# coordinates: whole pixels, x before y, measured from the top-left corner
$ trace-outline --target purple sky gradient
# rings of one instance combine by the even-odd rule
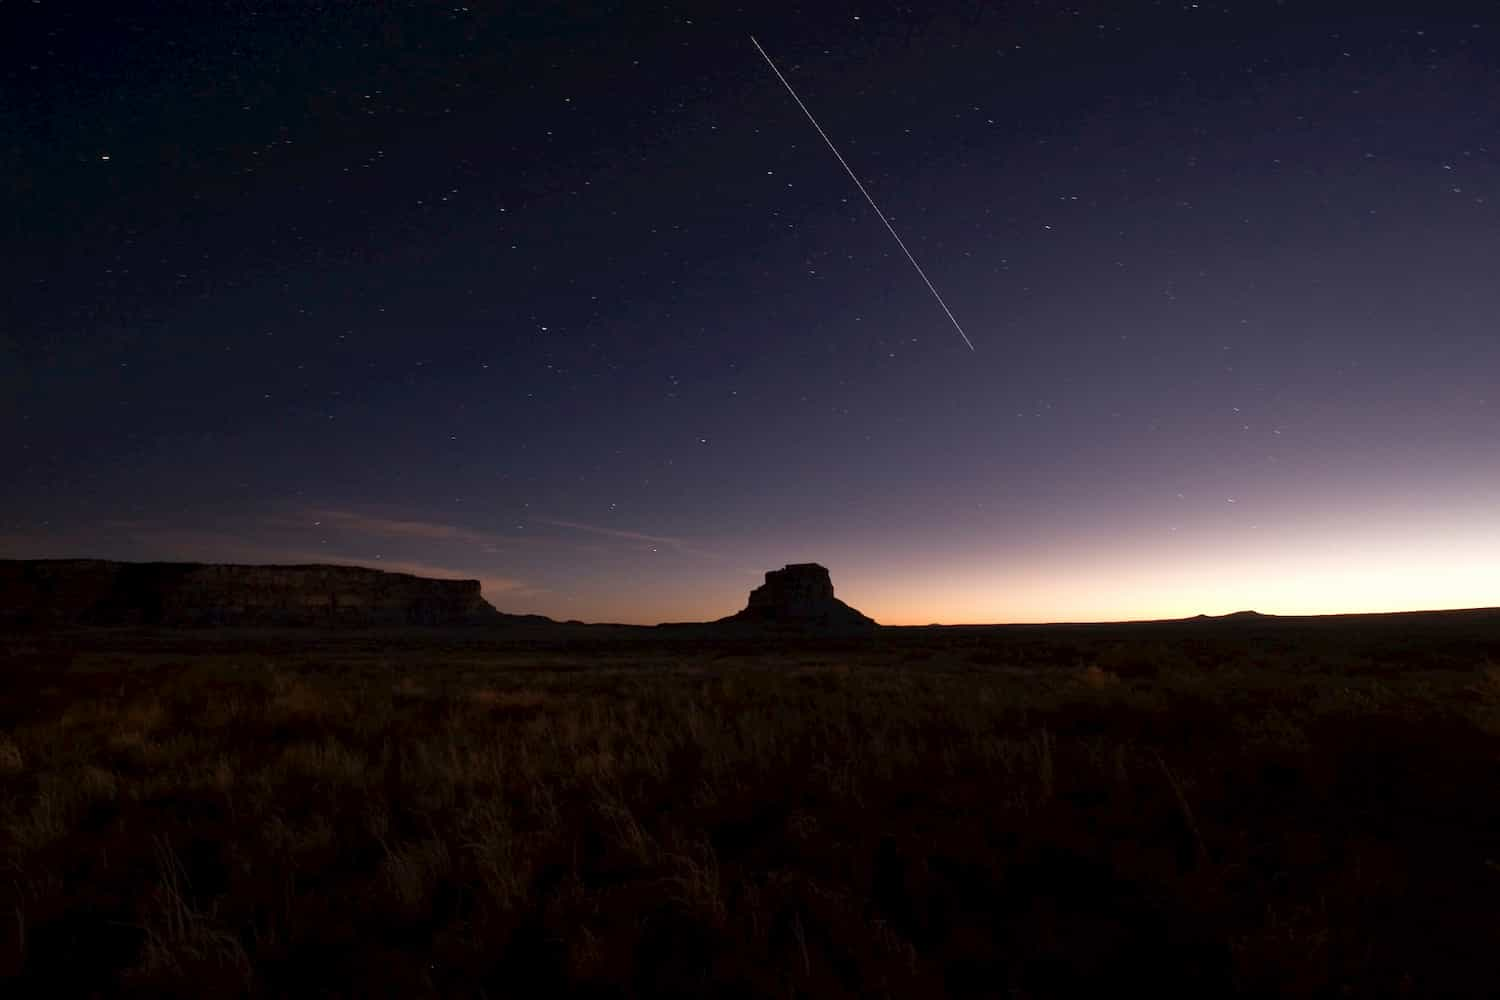
[[[1500,605],[1500,21],[1488,7],[1475,16],[1324,17],[1315,5],[1161,5],[1126,15],[1109,3],[1069,9],[819,4],[816,12],[696,13],[688,6],[563,15],[556,5],[491,12],[422,4],[339,8],[269,3],[252,10],[121,4],[104,13],[34,4],[4,13],[5,294],[0,303],[0,556],[342,562],[478,578],[501,610],[636,623],[731,614],[764,571],[795,560],[824,562],[841,597],[884,623],[1129,619],[1230,612],[1310,613]],[[756,34],[880,204],[975,342],[968,351],[875,215],[749,43]]]

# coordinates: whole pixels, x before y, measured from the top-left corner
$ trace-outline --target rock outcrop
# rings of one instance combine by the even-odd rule
[[[448,625],[504,621],[508,619],[482,598],[479,581],[432,579],[353,566],[325,565],[272,566],[182,563],[132,563],[95,560],[0,560],[0,623],[46,625]]]
[[[744,624],[823,632],[863,632],[872,630],[877,626],[873,620],[836,598],[828,569],[816,563],[787,564],[783,569],[767,571],[764,585],[751,590],[747,607],[739,613],[719,620],[719,624]]]

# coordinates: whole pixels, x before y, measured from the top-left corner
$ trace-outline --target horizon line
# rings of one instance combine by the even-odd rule
[[[879,628],[960,628],[1136,625],[1191,622],[1197,620],[1217,621],[1290,620],[1300,619],[1429,614],[1490,611],[1500,612],[1500,604],[1440,606],[1306,612],[1264,612],[1248,609],[1212,614],[1201,612],[1173,617],[1103,619],[1058,619],[1007,621],[988,621],[875,623]],[[154,565],[242,566],[265,568],[335,567],[364,569],[419,579],[471,582],[484,586],[485,578],[463,575],[455,570],[452,576],[429,576],[400,569],[350,559],[331,562],[237,562],[186,560],[129,560],[82,556],[62,556],[21,558],[0,556],[0,563],[90,562],[129,565]],[[667,626],[698,626],[714,624],[717,619],[644,621],[585,621],[576,617],[561,618],[530,612],[506,612],[487,597],[483,597],[499,614],[517,617],[543,617],[559,624],[577,622],[582,625],[613,627],[651,628]],[[394,560],[389,566],[401,565]]]

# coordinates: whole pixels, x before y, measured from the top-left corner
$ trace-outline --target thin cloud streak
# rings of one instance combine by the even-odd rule
[[[609,528],[566,520],[537,517],[528,519],[537,523],[608,537],[653,544],[666,545],[676,548],[682,548],[687,544],[682,540],[674,537],[653,535],[644,533]]]
[[[312,528],[343,530],[370,537],[396,541],[437,542],[453,542],[477,546],[486,553],[496,553],[508,548],[546,546],[563,546],[601,551],[573,540],[542,535],[517,535],[486,532],[448,523],[367,515],[352,511],[336,509],[309,509],[296,518],[279,517],[268,519],[265,523],[275,526],[305,530]],[[530,522],[645,543],[681,546],[680,540],[629,532],[620,532],[567,521],[530,517]]]
[[[50,558],[58,558],[52,540],[46,536],[0,535],[0,558],[19,559]]]
[[[291,522],[279,518],[277,523],[289,525],[295,523],[302,527],[320,527],[326,525],[384,538],[399,538],[429,541],[455,541],[478,545],[498,545],[514,540],[507,536],[477,531],[456,525],[437,522],[376,517],[345,510],[311,510],[306,513],[308,520],[303,522]]]
[[[346,530],[373,537],[388,539],[473,544],[491,552],[507,546],[544,545],[579,545],[570,539],[537,535],[505,535],[485,532],[447,523],[375,516],[339,509],[308,509],[299,519],[277,518],[270,522],[279,526],[300,528],[321,527]],[[682,538],[613,528],[560,518],[528,516],[526,522],[609,539],[670,548],[678,552],[712,558],[721,558],[717,553],[701,549]]]
[[[681,538],[617,529],[560,519],[537,517],[531,517],[533,522],[614,539],[658,546],[665,546],[680,554],[693,556],[719,562],[735,561],[720,552],[702,548]]]

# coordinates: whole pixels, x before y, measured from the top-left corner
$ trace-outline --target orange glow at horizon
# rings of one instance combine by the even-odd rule
[[[1187,523],[1177,532],[1141,532],[1132,538],[1110,537],[1085,525],[1069,537],[959,546],[941,539],[905,539],[898,545],[881,546],[849,539],[810,546],[796,538],[736,546],[738,570],[700,567],[691,580],[647,581],[628,593],[605,588],[575,597],[579,610],[598,608],[605,613],[568,615],[589,620],[643,623],[710,620],[738,611],[762,574],[743,568],[757,563],[770,570],[790,561],[819,561],[830,568],[837,597],[885,625],[1093,622],[1170,619],[1253,610],[1270,615],[1316,615],[1500,607],[1500,533],[1490,524],[1490,513],[1477,504],[1416,519],[1410,509],[1356,512],[1326,509],[1320,517],[1285,515],[1260,528]]]
[[[1279,615],[1312,615],[1494,607],[1500,602],[1500,532],[1451,531],[1384,533],[1377,542],[1362,542],[1350,532],[1249,540],[1211,552],[1202,547],[1171,552],[1136,545],[1098,553],[1060,553],[1055,561],[1035,557],[1018,566],[968,564],[943,571],[884,575],[836,584],[840,597],[886,625],[1125,621],[1180,618],[1250,610]]]
[[[828,558],[837,597],[885,625],[1099,622],[1185,618],[1250,610],[1273,615],[1314,615],[1455,609],[1500,606],[1500,540],[1478,542],[1428,537],[1361,546],[1339,539],[1230,547],[1211,553],[1201,550],[1153,552],[1147,547],[1123,547],[1110,552],[1060,552],[1051,560],[1042,552],[1009,564],[1003,555],[989,561],[972,554],[961,561],[902,560],[896,565],[868,557]],[[636,593],[600,592],[576,595],[577,611],[567,611],[541,599],[519,602],[516,594],[488,594],[502,611],[534,611],[554,617],[639,624],[712,620],[743,609],[749,588],[762,582],[759,573],[738,578],[704,578],[688,589],[644,587]]]

